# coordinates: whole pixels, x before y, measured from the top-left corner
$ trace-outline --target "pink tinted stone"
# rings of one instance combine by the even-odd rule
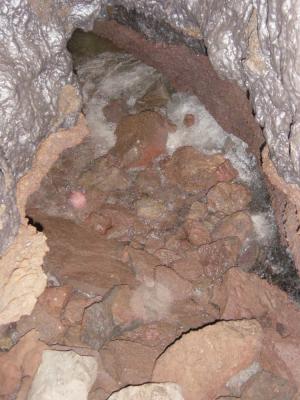
[[[68,202],[76,209],[81,209],[87,206],[87,202],[85,194],[79,191],[75,191],[71,193],[68,200]]]

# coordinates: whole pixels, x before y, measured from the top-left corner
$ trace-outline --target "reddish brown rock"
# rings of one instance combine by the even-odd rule
[[[109,343],[103,348],[100,351],[100,355],[103,361],[103,364],[106,371],[121,387],[131,384],[135,384],[135,385],[150,381],[155,360],[159,354],[159,353],[156,349],[144,346],[140,344],[128,341],[118,340],[114,340]]]
[[[155,273],[155,280],[161,285],[167,289],[172,297],[172,301],[180,301],[188,299],[192,296],[193,287],[191,283],[183,279],[179,276],[170,268],[161,266],[156,268]]]
[[[113,319],[115,325],[120,325],[124,327],[131,325],[134,321],[138,319],[138,315],[135,314],[134,310],[131,306],[131,300],[135,291],[131,289],[126,285],[116,288],[116,292],[113,296],[111,303],[111,311]]]
[[[142,250],[138,250],[131,247],[128,248],[129,263],[135,274],[138,281],[142,282],[149,281],[153,281],[154,277],[154,273],[155,267],[159,266],[161,263],[159,258]]]
[[[180,276],[191,281],[200,281],[204,278],[208,278],[210,280],[214,280],[220,277],[230,268],[237,265],[237,258],[239,253],[240,247],[238,239],[234,237],[230,237],[228,238],[222,239],[206,245],[201,246],[197,251],[190,251],[186,253],[186,257],[174,263],[172,267]]]
[[[219,212],[228,215],[243,210],[247,207],[251,200],[251,193],[247,188],[242,185],[232,183],[222,182],[219,183],[210,190],[207,195],[208,207],[211,211],[215,212]]]
[[[106,239],[115,239],[119,241],[129,241],[133,239],[135,235],[139,235],[141,234],[146,235],[150,228],[139,219],[135,214],[124,207],[111,205],[113,206],[106,206],[100,210],[101,215],[111,221],[111,228],[107,230],[106,235]]]
[[[121,119],[115,132],[117,139],[116,143],[112,151],[112,153],[121,160],[123,166],[128,168],[135,167],[147,166],[156,158],[165,152],[168,133],[175,131],[175,126],[164,117],[158,113],[150,111],[146,111],[138,114],[128,116]]]
[[[262,371],[252,378],[243,391],[241,398],[243,400],[293,400],[296,392],[296,388],[289,383],[288,381],[282,378],[265,371]]]
[[[218,167],[224,162],[224,157],[220,154],[209,156],[202,154],[192,147],[186,146],[187,147],[182,147],[176,150],[171,158],[163,164],[163,169],[165,174],[170,181],[180,186],[184,190],[191,193],[197,193],[206,194],[210,188],[214,186],[218,181],[216,172]]]
[[[193,220],[188,220],[185,224],[184,226],[190,243],[196,246],[200,246],[208,243],[211,242],[211,238],[210,233],[203,223]]]
[[[97,232],[100,234],[104,235],[112,226],[112,221],[110,217],[108,216],[103,215],[100,213],[93,212],[86,218],[84,222],[86,223],[88,227]]]
[[[155,256],[158,257],[162,265],[170,266],[172,263],[182,258],[179,254],[174,251],[167,249],[162,248],[157,250],[154,253]]]
[[[36,329],[39,333],[42,340],[49,344],[62,343],[66,328],[62,321],[62,316],[64,308],[71,294],[72,290],[71,286],[64,286],[60,287],[55,287],[47,288],[39,298],[37,303],[31,315],[22,317],[17,323],[17,330],[19,338],[32,329]]]
[[[69,221],[56,218],[50,218],[40,215],[40,219],[43,223],[48,241],[48,245],[51,249],[44,261],[44,268],[61,282],[70,284],[76,289],[93,296],[98,295],[103,295],[113,287],[119,284],[128,284],[134,282],[134,275],[131,270],[131,268],[121,261],[124,247],[121,243],[113,240],[107,240],[98,235],[83,228],[79,225]]]
[[[84,296],[79,293],[75,293],[70,299],[67,304],[64,311],[63,318],[64,323],[68,325],[72,325],[81,323],[83,317],[84,309],[88,306],[90,305],[91,301],[90,299],[85,296]]]
[[[202,221],[207,217],[208,213],[208,209],[206,203],[204,203],[196,201],[197,202],[192,203],[190,210],[187,216],[187,219],[195,220],[199,220]]]
[[[229,160],[225,160],[224,163],[220,164],[218,167],[216,172],[217,176],[219,182],[225,182],[230,181],[234,179],[238,176],[238,172],[233,168]]]
[[[69,286],[62,286],[60,287],[54,287],[46,288],[42,295],[38,298],[38,303],[47,313],[52,315],[56,317],[60,317],[61,313],[68,301],[72,292],[72,288]]]
[[[45,344],[39,341],[39,334],[33,330],[20,339],[20,340],[9,352],[0,354],[0,396],[4,396],[4,399],[11,398],[5,396],[11,396],[20,390],[26,394],[30,387],[30,383],[31,383],[40,363],[43,350],[47,348]],[[22,380],[24,376],[26,379]]]
[[[215,240],[228,237],[238,237],[242,243],[247,239],[252,237],[253,233],[253,224],[250,216],[247,212],[243,211],[239,211],[221,220],[217,225],[212,234],[212,236]]]
[[[188,128],[194,125],[195,123],[195,116],[192,114],[186,114],[183,121],[184,125]]]
[[[170,346],[157,361],[153,373],[152,380],[156,382],[173,382],[178,384],[182,387],[184,398],[191,400],[202,400],[214,399],[221,395],[222,388],[229,378],[239,371],[249,366],[259,355],[263,335],[260,325],[255,321],[237,321],[233,322],[221,322],[187,334]]]
[[[141,193],[146,194],[150,196],[160,190],[161,186],[160,178],[158,173],[152,169],[145,169],[139,173],[135,183],[138,189]]]
[[[121,99],[116,99],[118,100],[112,100],[108,105],[104,106],[102,110],[105,117],[108,122],[117,123],[128,113],[128,109],[125,101]]]
[[[92,162],[90,167],[86,171],[82,172],[80,177],[77,183],[87,191],[93,188],[97,188],[101,192],[108,192],[116,190],[127,190],[130,184],[128,179],[125,173],[119,168],[115,165],[116,163],[113,157],[107,156],[96,159]]]
[[[138,343],[145,346],[154,348],[160,352],[161,352],[181,334],[182,330],[177,326],[168,322],[163,321],[159,321],[148,324],[143,324],[135,329],[126,331],[119,337],[120,340],[124,340],[133,342]]]
[[[271,285],[254,274],[247,273],[235,268],[228,270],[224,278],[221,288],[215,287],[215,303],[219,304],[222,312],[222,318],[228,320],[256,318],[261,321],[263,327],[272,327],[276,332],[277,328],[285,336],[294,336],[298,337],[300,330],[300,312],[298,306],[293,303],[284,292],[277,287]]]

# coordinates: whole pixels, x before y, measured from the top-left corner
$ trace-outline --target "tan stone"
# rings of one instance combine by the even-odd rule
[[[46,276],[41,268],[44,256],[48,249],[45,236],[41,233],[37,233],[34,227],[22,225],[14,242],[2,257],[0,261],[0,325],[7,324],[11,322],[19,320],[22,315],[27,315],[31,313],[38,297],[43,291],[46,286]]]
[[[262,330],[259,324],[255,321],[232,321],[230,322],[220,322],[197,331],[191,332],[185,335],[167,349],[157,361],[153,373],[152,380],[156,382],[174,382],[182,387],[184,398],[191,400],[213,400],[222,394],[221,390],[230,377],[251,364],[258,356],[261,348],[262,334]]]
[[[87,127],[85,118],[81,114],[80,116],[77,125],[70,129],[60,130],[55,133],[52,133],[45,141],[41,143],[32,164],[30,171],[19,180],[17,187],[17,203],[20,214],[24,219],[24,223],[28,223],[25,219],[25,208],[27,200],[31,194],[39,188],[42,178],[47,174],[53,164],[58,158],[61,153],[66,149],[74,146],[78,144],[87,136],[89,132]]]

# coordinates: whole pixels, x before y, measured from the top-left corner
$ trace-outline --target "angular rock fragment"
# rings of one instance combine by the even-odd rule
[[[172,124],[164,117],[158,113],[151,111],[146,111],[138,114],[125,117],[120,121],[115,132],[117,139],[116,144],[112,150],[112,153],[121,160],[122,165],[128,168],[147,166],[156,158],[165,152],[168,132],[171,132],[175,130],[175,126]]]
[[[228,215],[246,209],[246,208],[251,200],[251,194],[249,190],[243,185],[224,182],[219,183],[210,190],[207,195],[208,207],[211,211],[215,212],[219,212]]]
[[[175,151],[171,158],[163,164],[163,170],[168,179],[172,182],[178,185],[184,190],[190,193],[195,193],[206,194],[210,188],[214,186],[218,182],[217,171],[218,167],[224,162],[224,157],[219,154],[209,156],[202,154],[191,146],[185,146],[187,147],[182,147]]]
[[[81,356],[73,351],[61,351],[47,350],[43,352],[42,361],[36,374],[28,396],[28,400],[47,400],[51,398],[58,400],[87,400],[89,392],[96,378],[97,370],[97,362],[92,356]]]
[[[214,325],[206,327],[201,330],[191,332],[185,335],[166,350],[157,361],[154,369],[152,379],[156,382],[174,382],[182,387],[183,396],[190,400],[204,400],[217,398],[221,393],[223,386],[229,378],[240,370],[248,366],[257,359],[262,345],[262,330],[257,321],[250,321],[220,322]]]

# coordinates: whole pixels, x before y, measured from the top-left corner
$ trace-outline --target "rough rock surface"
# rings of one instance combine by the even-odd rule
[[[63,351],[45,350],[42,357],[42,361],[36,374],[28,396],[28,400],[42,399],[47,400],[51,399],[63,400],[70,399],[86,400],[89,392],[96,378],[97,370],[97,362],[93,357],[87,356],[81,356],[72,351]]]
[[[205,327],[202,330],[191,332],[185,335],[172,345],[166,351],[157,361],[153,373],[153,380],[157,382],[173,382],[179,384],[182,388],[184,397],[189,400],[212,399],[216,398],[220,392],[220,390],[230,377],[240,370],[250,365],[256,358],[261,349],[262,339],[262,330],[259,324],[254,321],[236,321],[234,322],[220,322],[212,326]]]
[[[151,383],[138,386],[134,386],[125,388],[114,394],[110,396],[108,400],[150,400],[154,399],[159,400],[184,400],[179,386],[175,384],[169,383],[159,384]]]
[[[15,201],[15,190],[16,182],[30,166],[33,155],[41,139],[60,126],[69,126],[74,123],[80,102],[73,99],[76,92],[70,59],[66,49],[66,42],[75,27],[90,28],[94,18],[109,14],[114,6],[124,6],[127,10],[140,13],[139,29],[147,33],[147,18],[156,21],[156,28],[161,23],[188,38],[195,44],[204,41],[211,62],[218,73],[228,79],[235,80],[249,91],[257,119],[264,129],[271,156],[279,173],[288,181],[299,183],[300,164],[299,149],[299,117],[298,113],[299,91],[299,76],[295,66],[298,58],[297,37],[298,15],[295,11],[298,5],[297,0],[282,4],[275,0],[251,2],[247,0],[231,3],[206,1],[201,3],[175,0],[164,7],[164,0],[147,1],[117,0],[110,2],[103,0],[71,0],[66,3],[57,0],[53,3],[34,0],[15,2],[5,0],[1,12],[2,19],[1,30],[2,36],[1,49],[5,56],[1,61],[0,79],[3,83],[1,91],[1,104],[3,111],[0,125],[2,142],[1,161],[2,178],[1,182],[2,224],[0,239],[2,251],[10,242],[17,231],[18,217]]]

